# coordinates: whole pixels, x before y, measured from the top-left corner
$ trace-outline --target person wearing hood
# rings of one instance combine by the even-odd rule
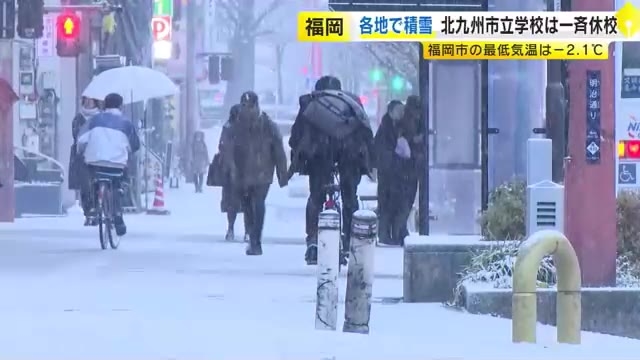
[[[204,175],[208,168],[209,160],[209,154],[205,139],[204,131],[196,131],[194,134],[193,141],[191,144],[191,164],[190,169],[192,170],[193,174],[195,189],[195,193],[202,193],[203,191]]]
[[[244,230],[245,228],[244,242],[249,243],[249,229],[251,229],[251,220],[248,216],[248,211],[243,211],[242,207],[247,201],[246,197],[241,198],[242,194],[235,191],[235,187],[231,184],[229,178],[222,187],[221,205],[221,211],[227,214],[228,226],[225,238],[226,241],[235,241],[235,233],[234,229],[237,216],[238,213],[243,213],[244,217]],[[222,152],[228,142],[232,141],[232,130],[236,125],[238,121],[238,117],[241,107],[240,103],[231,107],[228,121],[224,124],[220,138],[218,147],[218,151]],[[230,174],[226,174],[227,179]]]
[[[230,182],[235,189],[237,196],[245,201],[242,209],[251,220],[249,232],[249,243],[246,249],[246,255],[262,255],[262,236],[266,207],[265,201],[274,176],[274,169],[277,176],[280,188],[286,186],[288,181],[287,168],[287,161],[281,135],[277,125],[272,121],[266,113],[260,111],[258,96],[252,91],[247,91],[241,95],[240,107],[236,124],[230,128],[229,139],[222,144],[221,155],[224,165],[230,175]]]
[[[297,173],[309,176],[309,195],[306,208],[306,244],[305,260],[308,265],[317,265],[317,249],[319,216],[324,207],[327,195],[327,187],[334,184],[335,174],[339,177],[340,196],[342,201],[342,247],[340,255],[340,264],[346,264],[349,251],[351,226],[353,214],[359,208],[357,191],[362,175],[370,175],[371,167],[370,159],[373,148],[373,135],[366,112],[359,98],[353,94],[342,90],[340,80],[332,76],[323,76],[316,82],[314,92],[301,96],[299,100],[300,108],[292,128],[289,143],[291,150],[291,167],[289,174]]]
[[[100,112],[97,101],[83,96],[80,110],[74,118],[72,122],[72,133],[73,143],[71,147],[69,168],[68,183],[69,189],[78,191],[80,196],[80,201],[85,218],[85,226],[95,225],[95,214],[91,214],[92,206],[92,197],[90,181],[87,168],[82,157],[77,151],[77,142],[80,131],[90,118]]]

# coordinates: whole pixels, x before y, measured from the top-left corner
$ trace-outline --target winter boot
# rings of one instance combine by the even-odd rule
[[[315,244],[308,244],[307,247],[305,254],[305,260],[308,266],[309,265],[317,265],[317,245]]]
[[[234,229],[228,229],[226,234],[225,236],[225,240],[228,241],[235,241]]]
[[[126,226],[123,219],[122,215],[116,215],[114,219],[114,223],[115,231],[117,236],[123,236],[126,234],[127,230]]]
[[[246,252],[245,250],[246,255],[251,256],[259,256],[263,254],[262,250],[261,243],[256,241],[250,241],[247,245]]]

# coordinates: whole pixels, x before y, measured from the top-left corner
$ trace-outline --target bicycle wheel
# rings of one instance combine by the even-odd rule
[[[106,210],[106,203],[105,199],[106,191],[107,193],[105,184],[101,183],[99,186],[97,202],[97,210],[98,224],[100,244],[102,250],[106,250],[107,248],[108,237],[110,233],[109,229],[110,221],[109,222]]]

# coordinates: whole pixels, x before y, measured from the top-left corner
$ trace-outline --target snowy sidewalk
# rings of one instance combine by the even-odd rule
[[[141,214],[126,216],[127,226],[132,238],[153,236],[160,233],[188,239],[195,241],[223,241],[227,226],[226,214],[222,213],[220,209],[221,188],[206,187],[203,194],[195,194],[192,184],[182,184],[180,189],[165,189],[165,205],[171,211],[170,215],[160,216]],[[56,217],[40,217],[32,218],[28,217],[17,219],[15,223],[0,223],[0,233],[18,235],[26,230],[32,234],[44,234],[61,237],[73,236],[77,229],[82,229],[83,218],[81,212],[78,208],[71,208],[68,216]],[[263,242],[268,243],[293,244],[304,244],[304,209],[285,217],[273,208],[267,205]],[[238,214],[235,226],[236,237],[241,240],[244,234],[242,214]],[[274,198],[285,196],[277,186],[272,186],[272,190],[269,195],[268,203]],[[153,202],[153,194],[149,194],[149,201]]]
[[[554,343],[555,328],[539,326],[540,345],[515,345],[510,343],[510,321],[461,313],[435,304],[397,304],[403,285],[400,279],[379,278],[375,281],[370,336],[314,331],[315,269],[297,263],[287,250],[303,248],[298,246],[266,245],[264,257],[248,257],[243,254],[241,244],[210,244],[179,241],[159,234],[154,238],[124,241],[118,251],[98,251],[95,239],[70,238],[66,239],[34,236],[22,239],[4,239],[0,244],[0,286],[9,291],[0,300],[0,352],[3,358],[68,360],[81,359],[221,359],[318,360],[331,358],[357,360],[420,359],[577,359],[631,359],[640,347],[639,341],[585,333],[582,346],[561,346]],[[340,283],[340,296],[344,300],[344,278]]]
[[[0,356],[9,359],[85,360],[208,359],[322,360],[326,359],[365,360],[485,359],[490,360],[548,359],[571,360],[631,359],[637,356],[640,341],[585,332],[581,346],[561,346],[554,343],[555,327],[539,326],[539,345],[515,345],[510,343],[510,321],[454,311],[437,304],[402,304],[402,248],[377,248],[370,336],[314,331],[316,268],[304,265],[304,213],[280,218],[268,208],[263,257],[249,257],[244,254],[244,243],[225,243],[226,217],[219,211],[220,189],[207,188],[204,194],[194,194],[189,187],[167,191],[167,204],[173,214],[166,216],[133,215],[127,217],[129,232],[117,250],[99,251],[97,228],[82,226],[82,215],[75,210],[68,217],[19,219],[15,224],[0,224],[0,286],[7,291],[0,301]],[[340,283],[341,311],[344,306],[344,268]],[[242,234],[242,220],[239,216],[235,234]],[[282,192],[275,191],[270,195],[282,200]]]

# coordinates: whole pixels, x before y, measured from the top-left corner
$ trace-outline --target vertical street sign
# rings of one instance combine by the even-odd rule
[[[586,158],[587,164],[597,164],[600,162],[601,154],[601,74],[600,70],[595,71],[587,71],[586,84]]]
[[[171,21],[173,14],[173,0],[153,0],[153,16],[151,26],[154,41],[153,46],[154,59],[170,59],[172,55],[172,28]]]
[[[156,16],[172,16],[173,14],[173,0],[154,0],[153,7],[153,15]]]

